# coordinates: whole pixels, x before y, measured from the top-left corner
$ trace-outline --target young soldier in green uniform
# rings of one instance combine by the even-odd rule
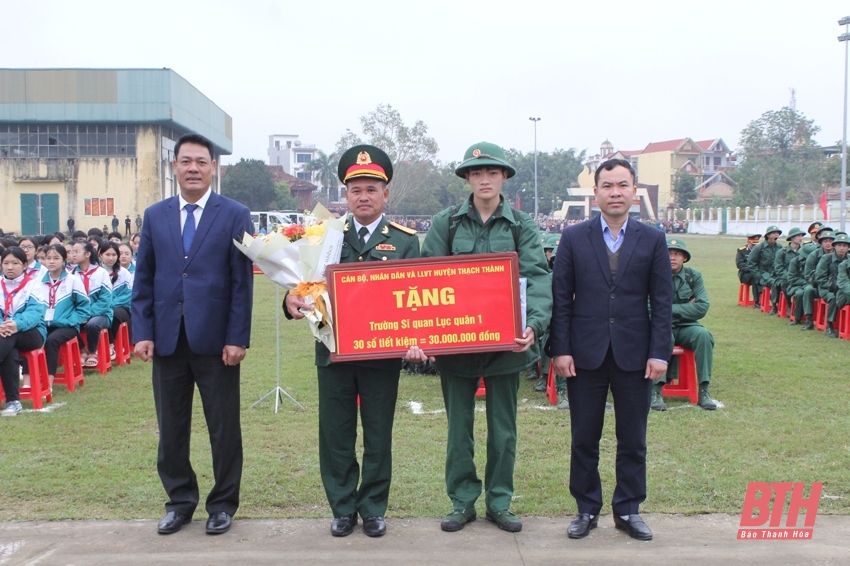
[[[696,269],[684,266],[692,258],[682,239],[669,239],[667,243],[673,275],[673,323],[672,328],[674,344],[694,351],[699,385],[698,405],[707,410],[715,410],[717,406],[710,396],[709,387],[713,365],[713,355],[714,339],[711,333],[699,322],[708,312],[710,304],[701,273]],[[667,381],[671,370],[668,364],[668,373],[653,384],[650,409],[661,411],[667,410],[662,394],[662,387]]]
[[[838,311],[847,304],[847,297],[844,293],[840,292],[837,280],[838,276],[838,267],[847,257],[847,253],[850,248],[850,238],[844,233],[836,235],[833,245],[833,253],[826,255],[820,259],[817,266],[815,276],[820,296],[828,304],[826,336],[832,338],[838,338],[838,333],[834,326]]]
[[[392,431],[401,365],[401,359],[386,359],[331,363],[329,350],[319,341],[315,346],[319,399],[319,456],[321,477],[334,518],[331,527],[332,536],[348,536],[361,516],[364,534],[373,537],[382,536],[387,531],[384,517],[388,504],[392,466]],[[420,254],[418,238],[415,231],[386,220],[382,213],[389,197],[388,183],[392,180],[393,170],[389,157],[379,148],[369,145],[358,145],[346,151],[339,160],[338,177],[345,186],[345,195],[350,212],[346,219],[340,263],[418,258]],[[288,318],[304,318],[299,309],[309,308],[298,295],[286,294],[284,312]],[[357,398],[359,394],[364,448],[361,468],[358,464],[355,451],[357,433]]]
[[[760,299],[756,293],[755,280],[752,272],[747,263],[749,254],[762,237],[757,233],[752,233],[747,235],[747,245],[737,248],[736,257],[736,265],[738,269],[738,278],[741,283],[750,285],[754,303],[758,303]]]
[[[850,257],[849,257],[839,264],[838,269],[837,283],[838,287],[838,294],[842,295],[842,298],[845,304],[850,304]]]
[[[787,257],[786,284],[785,291],[790,310],[793,302],[793,320],[789,321],[790,326],[801,324],[804,316],[804,292],[806,284],[804,275],[805,257],[802,247],[795,253],[788,252]],[[792,229],[788,236],[791,241],[790,250],[794,245],[793,241],[791,237],[796,229]]]
[[[816,235],[819,245],[815,250],[808,254],[804,266],[803,275],[806,283],[803,293],[803,303],[804,315],[807,319],[806,324],[800,329],[804,331],[814,329],[813,314],[814,304],[814,300],[819,297],[819,293],[815,279],[815,273],[818,263],[823,256],[832,253],[832,245],[835,238],[835,234],[830,227],[823,226],[817,231]]]
[[[753,274],[755,281],[753,287],[756,299],[756,307],[760,308],[761,294],[763,287],[771,287],[770,299],[772,304],[771,315],[777,314],[778,296],[778,289],[773,272],[775,255],[782,246],[776,242],[783,231],[776,226],[769,226],[764,235],[764,240],[757,244],[750,253],[748,260],[748,266]]]
[[[775,257],[774,264],[774,272],[777,286],[780,290],[780,293],[785,293],[787,303],[790,309],[791,298],[788,294],[787,290],[788,286],[788,271],[790,262],[796,263],[798,259],[804,235],[803,231],[796,227],[791,229],[786,239],[789,243],[788,247],[780,248]],[[780,313],[786,316],[788,313]]]
[[[480,376],[484,378],[486,388],[487,460],[484,477],[486,517],[505,531],[518,532],[523,527],[520,519],[510,511],[517,438],[516,421],[519,372],[536,362],[537,355],[532,347],[548,326],[552,306],[551,281],[536,224],[526,213],[512,209],[501,194],[502,183],[515,174],[515,170],[506,160],[504,151],[495,144],[483,142],[471,145],[455,172],[473,188],[467,201],[436,214],[423,244],[422,255],[426,257],[517,251],[519,258],[519,276],[527,281],[526,327],[515,351],[441,356],[437,360],[448,421],[446,484],[453,509],[441,522],[442,531],[458,531],[476,518],[475,504],[482,491],[482,484],[475,469],[473,427],[475,407],[475,394]],[[426,358],[424,352],[419,351],[420,361]]]

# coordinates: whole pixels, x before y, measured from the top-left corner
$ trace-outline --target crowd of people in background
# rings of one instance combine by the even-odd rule
[[[88,369],[98,368],[98,347],[103,328],[108,331],[111,359],[115,359],[115,340],[120,324],[130,322],[130,304],[135,266],[134,259],[139,241],[139,233],[123,235],[116,230],[106,233],[95,227],[87,232],[69,231],[69,237],[60,232],[39,236],[27,236],[17,239],[8,236],[0,237],[0,254],[3,274],[0,278],[0,295],[3,299],[0,329],[0,374],[6,401],[1,416],[14,416],[22,410],[19,391],[21,384],[29,385],[28,367],[21,366],[20,353],[44,347],[51,389],[59,364],[59,352],[62,345],[71,340],[79,340],[82,367]]]

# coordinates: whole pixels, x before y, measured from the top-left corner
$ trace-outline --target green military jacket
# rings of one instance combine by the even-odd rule
[[[340,258],[340,263],[350,263],[366,261],[378,261],[417,258],[421,256],[418,235],[412,230],[388,221],[384,217],[366,243],[365,247],[361,249],[358,235],[353,228],[354,224],[349,213],[345,223],[343,245]],[[387,369],[401,368],[401,357],[397,359],[363,360],[342,363]],[[315,364],[319,367],[326,367],[331,365],[330,352],[324,344],[317,341],[315,345]],[[291,317],[284,307],[284,312],[287,319]],[[363,306],[368,309],[368,304]]]
[[[788,258],[786,276],[786,293],[793,289],[802,289],[808,283],[804,277],[805,257],[801,249],[795,254],[788,253]]]
[[[480,215],[472,204],[473,194],[458,207],[454,206],[442,211],[435,216],[423,243],[422,256],[429,257],[491,253],[517,251],[519,259],[519,276],[527,280],[526,297],[526,325],[534,330],[536,338],[540,338],[548,327],[552,309],[551,279],[537,226],[528,214],[512,209],[500,194],[500,205],[486,223],[482,223]],[[493,376],[521,371],[536,362],[538,356],[535,347],[521,353],[508,351],[488,353],[438,356],[437,361],[438,368],[449,368],[452,373],[467,377]],[[454,218],[456,230],[449,246],[450,226]],[[515,243],[515,231],[518,226],[518,236]]]
[[[788,247],[784,247],[777,251],[774,262],[774,275],[777,280],[787,284],[787,275],[789,263],[793,261],[796,262],[800,252],[800,247],[795,251],[790,244]]]
[[[837,282],[839,291],[841,291],[845,296],[850,297],[850,258],[847,258],[839,264],[838,269]]]
[[[815,271],[820,260],[824,255],[824,249],[819,245],[816,249],[807,255],[804,267],[803,274],[806,284],[811,285],[816,288],[817,284],[815,280]]]
[[[838,266],[847,258],[839,258],[833,250],[833,253],[825,255],[819,260],[815,273],[815,278],[820,297],[827,301],[831,301],[837,288],[833,287],[837,285]]]
[[[755,245],[748,257],[748,265],[757,281],[768,285],[772,284],[775,255],[782,247],[778,242],[772,246],[768,244],[767,240],[763,240]]]
[[[739,271],[739,276],[743,270],[743,272],[749,272],[749,268],[747,264],[748,257],[751,251],[747,245],[739,247],[736,254],[736,265]]]
[[[803,257],[807,257],[812,252],[819,248],[819,244],[814,241],[810,241],[803,244],[801,248],[801,253]]]
[[[705,317],[709,309],[710,305],[708,296],[701,273],[696,269],[684,265],[679,273],[673,273],[673,305],[672,309],[673,323],[673,328],[687,326],[698,325],[700,320]]]

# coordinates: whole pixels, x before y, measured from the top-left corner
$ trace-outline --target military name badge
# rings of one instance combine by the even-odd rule
[[[395,245],[389,244],[379,244],[376,246],[376,250],[383,251],[395,251],[396,249]]]

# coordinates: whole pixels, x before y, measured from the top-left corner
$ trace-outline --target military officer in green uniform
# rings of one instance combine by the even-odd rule
[[[759,296],[756,294],[755,279],[751,270],[747,263],[749,254],[761,238],[761,234],[755,233],[750,233],[747,237],[747,244],[738,248],[736,254],[736,265],[738,269],[738,277],[740,282],[751,285],[751,291],[753,295],[754,304],[759,302]]]
[[[816,239],[818,242],[818,247],[813,251],[807,255],[803,271],[803,275],[805,282],[802,302],[804,311],[804,316],[807,320],[805,325],[800,329],[804,331],[814,329],[813,315],[814,305],[814,300],[819,297],[818,287],[815,278],[815,273],[818,263],[823,256],[832,253],[832,245],[835,238],[835,234],[829,226],[822,226],[816,233]]]
[[[503,150],[493,143],[481,142],[470,146],[455,173],[471,185],[472,193],[468,199],[437,214],[423,243],[422,256],[427,257],[517,251],[519,259],[519,276],[527,281],[526,326],[515,351],[439,356],[437,360],[448,421],[446,485],[453,509],[441,522],[442,531],[458,531],[476,518],[475,504],[482,491],[482,484],[475,469],[473,427],[478,379],[483,376],[486,388],[487,460],[484,477],[486,518],[508,532],[519,532],[522,527],[521,520],[510,510],[517,440],[516,415],[520,372],[537,361],[532,345],[548,326],[552,307],[550,275],[536,224],[527,214],[511,208],[501,193],[502,184],[517,172],[507,161]]]
[[[796,263],[799,257],[802,240],[804,236],[803,231],[795,227],[790,230],[786,239],[788,246],[779,249],[776,254],[774,262],[774,272],[776,283],[780,293],[785,293],[788,306],[790,309],[791,299],[787,291],[788,285],[788,271],[790,262]],[[780,313],[787,317],[787,313]]]
[[[848,296],[839,290],[838,281],[839,265],[846,260],[848,249],[850,249],[850,237],[845,233],[839,233],[835,238],[833,245],[833,253],[825,255],[819,260],[816,270],[815,278],[820,296],[828,305],[826,335],[831,338],[838,338],[838,333],[835,326],[837,315],[841,308],[847,304]]]
[[[708,312],[710,304],[701,273],[696,269],[684,266],[692,258],[683,240],[676,238],[667,241],[673,275],[673,338],[674,344],[694,351],[699,387],[698,405],[707,410],[714,410],[718,407],[710,395],[709,386],[713,365],[713,355],[714,339],[711,333],[699,322]],[[653,385],[651,401],[651,409],[662,411],[667,409],[662,397],[662,388],[671,373],[670,363],[668,373]]]
[[[778,296],[778,288],[773,273],[775,256],[781,247],[777,241],[783,230],[774,225],[768,227],[764,235],[764,239],[753,248],[748,257],[747,264],[751,271],[755,280],[753,287],[757,308],[761,308],[760,301],[763,287],[770,287],[772,308],[769,314],[777,314]]]
[[[801,252],[804,258],[807,256],[818,247],[818,240],[816,236],[817,232],[823,227],[823,224],[819,222],[813,222],[808,226],[807,232],[810,236],[810,240],[802,245]]]
[[[321,477],[334,518],[331,527],[332,536],[346,536],[352,532],[358,521],[358,515],[363,518],[363,532],[369,536],[382,536],[387,531],[384,517],[388,504],[392,466],[392,431],[401,365],[400,358],[331,363],[329,349],[317,341],[316,347],[319,399],[319,456]],[[345,185],[345,195],[350,212],[346,219],[340,263],[418,258],[421,253],[416,231],[386,220],[382,214],[389,197],[388,184],[394,175],[391,161],[385,152],[371,145],[358,145],[346,151],[340,158],[338,169],[339,180]],[[286,318],[303,318],[300,310],[306,306],[299,296],[289,293],[284,300]],[[355,450],[357,434],[357,395],[360,399],[360,419],[363,430],[363,447],[362,466],[358,465]]]

